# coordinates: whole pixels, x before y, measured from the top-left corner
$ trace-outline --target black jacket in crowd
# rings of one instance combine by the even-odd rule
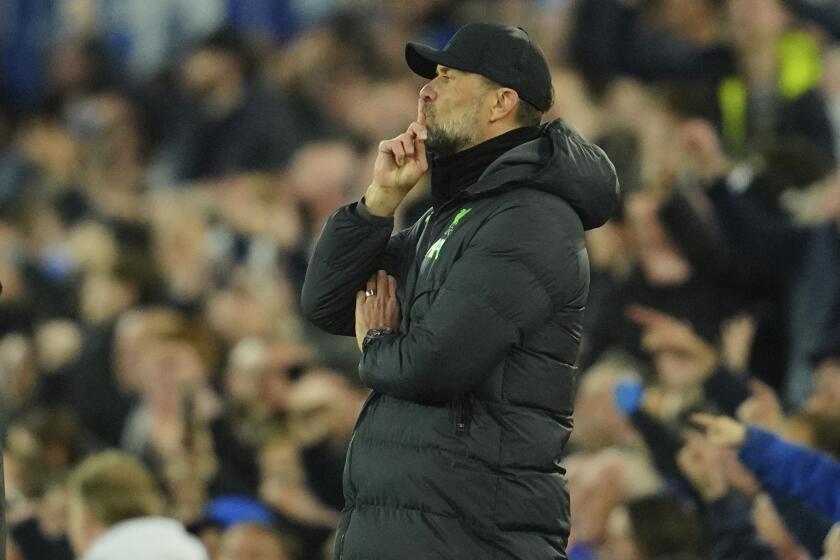
[[[604,224],[618,203],[619,190],[614,168],[601,149],[589,143],[560,120],[544,125],[537,138],[512,148],[488,165],[478,180],[444,204],[429,211],[411,227],[392,236],[393,220],[369,215],[362,205],[352,204],[335,212],[326,224],[309,265],[302,295],[303,313],[318,326],[333,333],[353,336],[355,295],[379,267],[397,277],[402,316],[399,332],[374,340],[360,360],[359,371],[362,382],[374,391],[360,414],[349,449],[344,474],[345,507],[336,542],[336,558],[350,560],[401,559],[564,559],[569,529],[569,499],[560,458],[571,431],[577,356],[589,280],[589,266],[583,231]]]

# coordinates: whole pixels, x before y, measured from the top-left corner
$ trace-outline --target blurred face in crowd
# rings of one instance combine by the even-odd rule
[[[658,14],[663,24],[690,40],[697,39],[698,26],[707,25],[717,25],[716,14],[717,8],[711,0],[661,0]]]
[[[16,333],[11,333],[0,339],[0,407],[5,410],[15,410],[26,403],[34,391],[36,383],[36,374],[31,342],[28,338]]]
[[[141,365],[150,348],[155,344],[157,333],[173,328],[179,320],[178,314],[165,308],[129,311],[120,315],[115,332],[113,362],[114,371],[121,388],[127,392],[134,393],[141,389],[142,375]]]
[[[235,58],[221,51],[210,49],[202,49],[191,54],[183,65],[183,80],[188,91],[194,95],[201,96],[211,93],[221,84],[237,75],[237,64]]]
[[[195,348],[190,345],[180,341],[155,340],[149,344],[138,368],[143,395],[156,413],[165,415],[178,414],[181,406],[181,399],[187,387],[194,385],[205,378],[205,371],[199,355]]]
[[[840,99],[840,46],[828,46],[823,59],[823,92],[831,99]]]
[[[806,405],[806,410],[814,413],[831,415],[836,414],[840,407],[840,358],[831,358],[822,361],[818,366],[815,373],[815,382],[814,389],[810,398]]]
[[[260,526],[251,524],[235,526],[227,530],[222,540],[219,560],[286,560],[280,539],[270,530]]]
[[[754,47],[758,45],[766,45],[770,42],[775,42],[784,30],[788,22],[788,15],[784,8],[779,0],[729,0],[728,11],[731,28],[736,47],[745,48]]]
[[[101,272],[91,272],[85,276],[81,292],[81,306],[82,314],[86,321],[93,324],[102,323],[114,318],[122,311],[130,307],[137,300],[137,292],[133,287],[109,274]]]
[[[281,411],[286,408],[289,388],[291,384],[291,375],[301,371],[309,359],[307,349],[303,346],[287,343],[268,343],[256,338],[248,338],[239,342],[233,350],[226,377],[226,389],[228,397],[239,406],[244,407],[261,414]]]
[[[450,155],[477,144],[481,135],[481,114],[487,101],[490,90],[488,82],[480,75],[461,71],[438,65],[438,75],[423,87],[420,92],[428,133],[427,148],[440,156]]]
[[[621,381],[639,381],[638,375],[629,370],[625,373],[620,370],[612,369],[608,366],[600,367],[596,366],[583,377],[576,401],[575,429],[572,434],[572,442],[578,447],[584,449],[596,449],[622,443],[634,432],[626,417],[618,411],[615,405],[614,391],[617,383]]]

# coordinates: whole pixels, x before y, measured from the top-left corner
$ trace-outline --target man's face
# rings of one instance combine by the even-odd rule
[[[227,79],[231,79],[235,65],[235,60],[223,52],[211,49],[201,49],[189,55],[183,64],[182,71],[183,80],[188,92],[197,96],[203,96],[212,92],[221,83]]]
[[[481,114],[491,90],[486,80],[479,75],[445,67],[437,66],[438,75],[421,89],[420,96],[423,101],[423,111],[426,118],[428,137],[426,144],[429,150],[440,156],[452,155],[478,143],[481,131]]]
[[[740,49],[746,49],[755,48],[756,43],[765,44],[771,41],[775,41],[784,30],[788,20],[786,12],[780,0],[730,0],[728,6],[729,23],[732,29],[735,45]]]

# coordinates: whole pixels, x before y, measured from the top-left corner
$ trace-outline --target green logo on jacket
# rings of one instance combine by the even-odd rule
[[[426,259],[436,260],[445,242],[454,231],[462,220],[471,212],[471,208],[462,208],[454,217],[452,221],[441,237],[434,242],[429,248],[425,256]]]

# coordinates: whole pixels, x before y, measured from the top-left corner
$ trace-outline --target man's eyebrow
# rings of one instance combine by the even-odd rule
[[[440,65],[439,64],[436,68],[436,74],[440,75],[443,74],[449,74],[452,69],[448,67]]]

